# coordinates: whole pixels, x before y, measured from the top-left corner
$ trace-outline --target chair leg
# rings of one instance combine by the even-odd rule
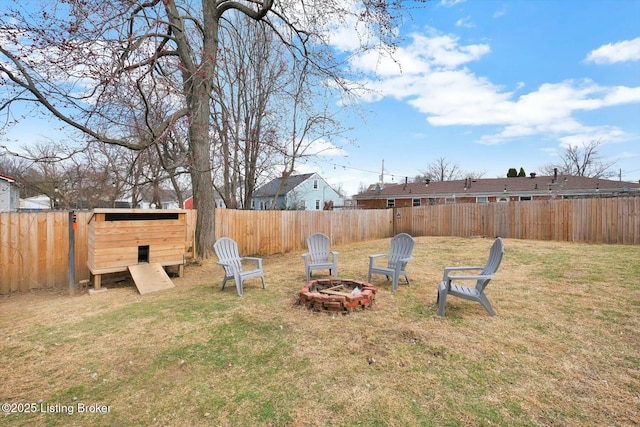
[[[478,299],[479,301],[488,312],[491,316],[495,316],[495,312],[494,312],[490,303],[487,297],[483,294],[481,294]]]
[[[265,281],[263,276],[261,276],[262,283],[263,287],[263,289],[266,289],[266,286]]]
[[[394,275],[393,277],[392,286],[392,291],[395,292],[397,291],[398,287],[398,283],[399,279],[398,275]]]
[[[220,290],[224,290],[226,282],[227,282],[228,278],[225,276],[224,280],[223,278],[222,289]]]
[[[443,316],[444,316],[445,307],[447,292],[447,287],[446,282],[442,282],[439,284],[437,300],[438,308],[438,316],[442,317]]]
[[[239,297],[242,297],[243,293],[243,285],[242,280],[239,275],[236,275],[235,278],[236,287],[237,291]]]

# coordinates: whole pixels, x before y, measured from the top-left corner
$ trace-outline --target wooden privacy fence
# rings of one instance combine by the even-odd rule
[[[415,236],[457,236],[464,237],[477,236],[525,239],[617,244],[640,244],[640,197],[630,197],[528,201],[498,203],[470,204],[450,204],[409,208],[398,208],[394,217],[396,231],[408,233]]]
[[[216,238],[227,236],[238,242],[241,253],[245,255],[255,254],[264,255],[304,250],[306,237],[316,231],[330,235],[333,245],[391,237],[398,232],[406,232],[414,236],[478,236],[599,243],[627,244],[640,245],[640,197],[575,199],[476,204],[454,204],[374,210],[316,211],[243,211],[220,209],[215,210]],[[68,286],[68,212],[50,212],[46,213],[0,213],[0,294],[18,290],[25,291],[35,288]],[[89,234],[87,225],[92,212],[78,212],[75,236],[75,281],[90,278],[87,263]],[[192,246],[196,212],[188,210],[186,248]]]
[[[68,255],[69,251],[69,212],[24,213],[0,213],[0,294],[16,291],[26,291],[37,288],[69,287]],[[89,221],[93,211],[77,211],[74,250],[75,278],[76,283],[81,280],[90,278],[90,273],[87,265],[89,240]],[[188,254],[193,242],[193,235],[197,212],[188,210],[186,215],[187,229],[185,240],[186,253]]]
[[[257,254],[264,255],[294,251],[306,247],[306,238],[317,231],[330,236],[332,245],[339,245],[345,243],[392,237],[393,210],[347,210],[325,211],[246,211],[222,209],[216,209],[215,216],[216,238],[229,237],[237,241],[241,254]]]
[[[458,236],[463,237],[480,236],[524,239],[623,244],[640,244],[640,197],[620,197],[616,198],[605,198],[529,201],[474,204],[452,204],[372,210],[324,211],[242,211],[221,209],[216,210],[216,238],[226,236],[237,240],[241,253],[265,255],[304,249],[306,237],[315,232],[322,232],[331,237],[332,245],[390,237],[403,231],[414,236]]]

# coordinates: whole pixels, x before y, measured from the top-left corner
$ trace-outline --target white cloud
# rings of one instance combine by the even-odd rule
[[[476,25],[472,22],[470,17],[468,15],[467,17],[459,19],[456,22],[456,26],[460,27],[469,28],[474,28],[475,26]]]
[[[467,0],[441,0],[440,3],[441,6],[450,7],[452,7],[458,4],[465,2]]]
[[[485,44],[461,44],[457,36],[437,34],[430,30],[431,34],[412,34],[410,45],[399,48],[393,59],[371,54],[365,55],[355,59],[354,65],[364,73],[378,72],[379,80],[370,79],[370,84],[375,87],[375,95],[369,95],[367,101],[376,101],[388,97],[404,100],[424,115],[431,126],[494,126],[498,128],[494,133],[481,136],[478,142],[486,144],[494,144],[528,136],[543,135],[570,141],[581,139],[586,140],[620,141],[631,137],[617,127],[607,126],[588,127],[573,116],[580,111],[594,111],[602,108],[640,102],[640,87],[601,86],[590,80],[566,80],[559,83],[545,83],[527,93],[523,93],[524,83],[519,81],[513,90],[506,89],[469,70],[468,64],[480,60],[492,50]]]
[[[506,6],[503,6],[502,8],[494,12],[492,16],[494,18],[500,18],[506,15],[507,13]]]
[[[339,156],[343,157],[347,155],[346,151],[330,142],[322,139],[320,139],[307,143],[304,150],[304,156],[321,156],[325,157],[334,156]]]
[[[640,60],[640,37],[631,40],[627,40],[614,43],[610,43],[602,46],[590,52],[585,60],[588,62],[593,62],[597,64],[610,64],[619,62],[634,61]]]
[[[490,52],[490,47],[485,44],[478,44],[460,45],[457,37],[450,35],[437,35],[429,36],[415,33],[410,36],[411,44],[405,47],[399,47],[393,54],[393,59],[386,52],[374,51],[367,52],[352,59],[352,65],[357,70],[369,73],[375,73],[380,76],[387,76],[415,74],[424,74],[435,68],[453,69],[462,65],[479,59]]]

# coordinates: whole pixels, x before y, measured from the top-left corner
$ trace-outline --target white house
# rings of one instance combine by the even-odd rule
[[[51,199],[46,195],[39,195],[37,196],[33,196],[28,198],[20,199],[20,211],[32,211],[51,210]]]
[[[19,191],[15,183],[15,179],[8,176],[2,175],[0,173],[0,212],[10,212],[17,211],[19,207]]]
[[[336,191],[322,178],[316,173],[310,173],[308,174],[294,175],[287,177],[276,178],[257,189],[254,193],[252,200],[252,208],[256,210],[279,209],[318,210],[331,209],[334,207],[342,207],[344,203],[343,197]]]

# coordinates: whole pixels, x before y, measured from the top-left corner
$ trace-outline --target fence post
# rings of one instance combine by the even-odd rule
[[[69,211],[68,216],[69,249],[68,252],[68,265],[69,287],[70,296],[73,296],[75,291],[75,228],[77,227],[76,222],[76,216],[74,211]]]

